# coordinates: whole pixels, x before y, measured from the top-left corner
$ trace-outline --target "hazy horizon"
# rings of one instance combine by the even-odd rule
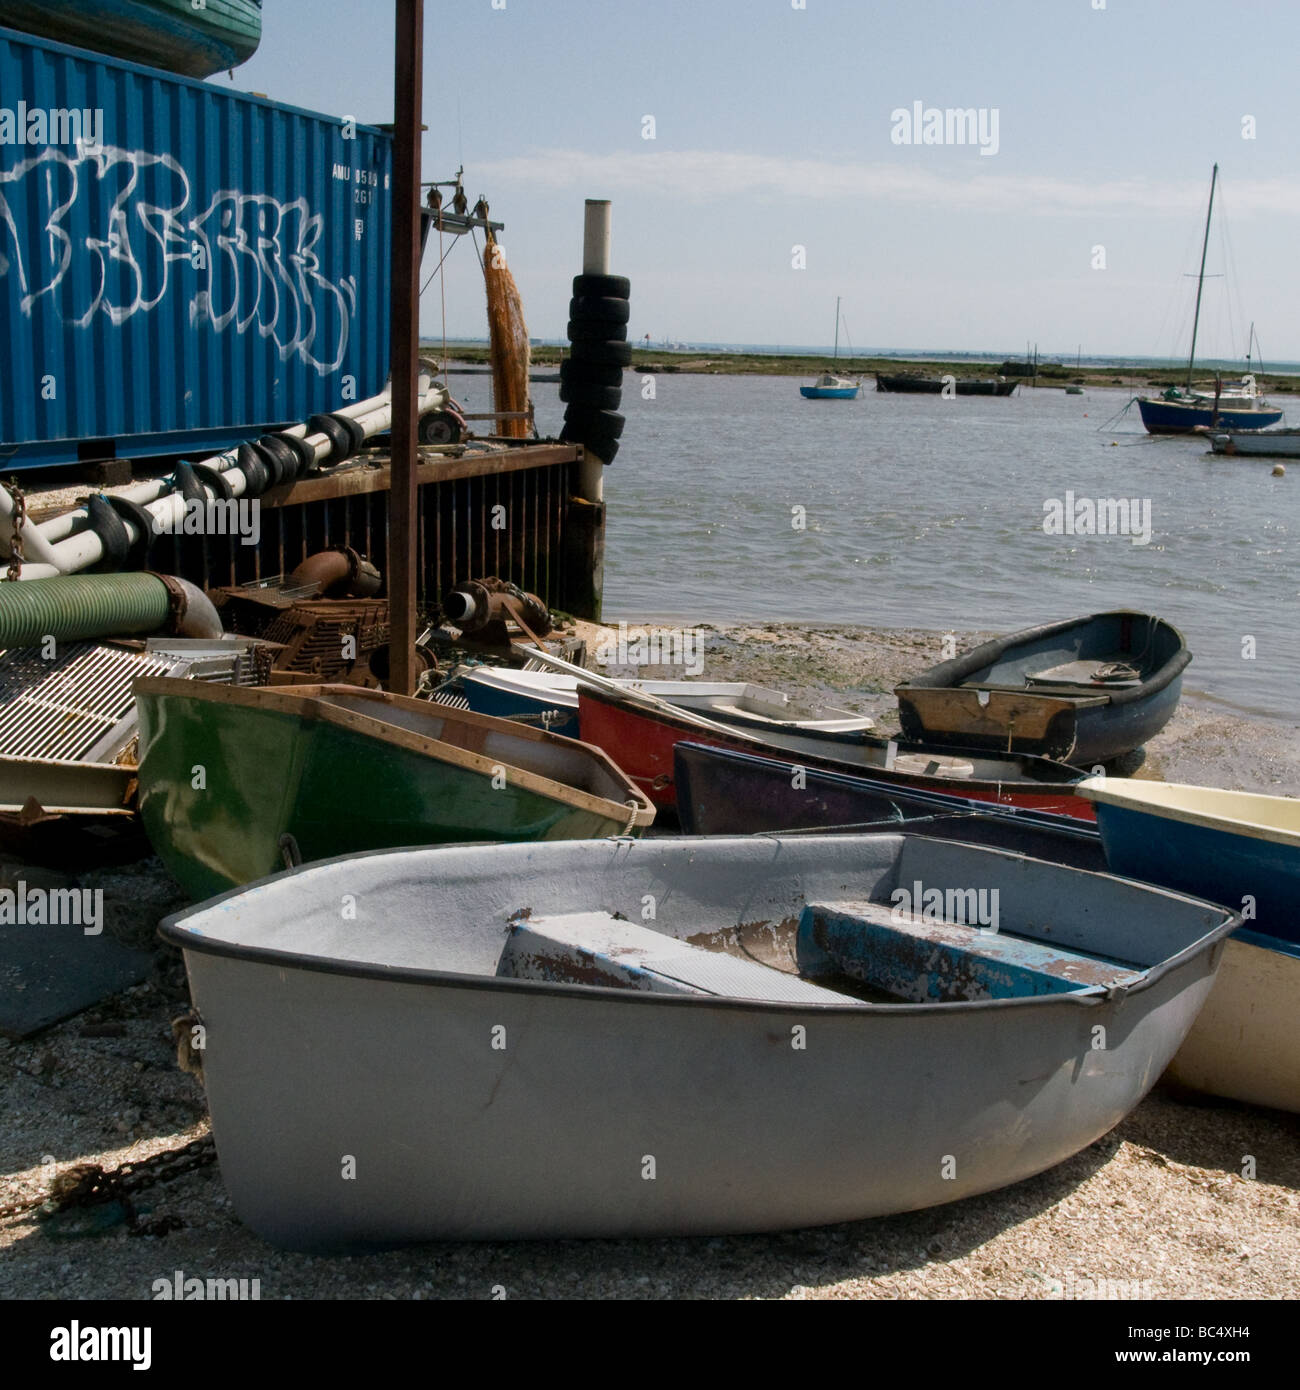
[[[632,340],[804,344],[831,338],[838,295],[850,340],[894,343],[899,351],[989,352],[988,344],[1052,343],[1051,356],[1185,358],[1212,163],[1221,165],[1197,358],[1240,361],[1254,320],[1265,360],[1300,360],[1300,282],[1289,273],[1300,212],[1300,153],[1292,137],[1300,105],[1291,59],[1300,38],[1300,9],[1277,0],[1246,0],[1232,10],[1231,35],[1250,39],[1250,62],[1213,63],[1226,12],[1208,0],[1003,1],[996,8],[939,0],[868,6],[846,0],[657,0],[629,7],[572,0],[466,0],[455,6],[426,5],[424,178],[449,179],[463,161],[468,197],[488,196],[535,338],[563,337],[571,276],[579,270],[584,197],[613,199],[613,269],[632,278]],[[274,0],[265,6],[263,46],[233,82],[285,102],[378,123],[392,120],[393,7],[336,0]],[[458,244],[447,258],[447,333],[461,338],[486,333],[481,276],[472,249]],[[423,331],[441,335],[442,309],[436,281],[423,299]]]

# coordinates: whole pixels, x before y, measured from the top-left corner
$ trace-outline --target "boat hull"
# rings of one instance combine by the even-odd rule
[[[1300,1002],[1300,945],[1241,930],[1228,940],[1219,971],[1205,1004],[1166,1072],[1168,1079],[1188,1088],[1252,1104],[1300,1113],[1300,1026],[1296,1025]]]
[[[1088,821],[1096,818],[1090,803],[1073,794],[1073,785],[1082,778],[1054,763],[1038,760],[1044,776],[1053,775],[1056,781],[1038,780],[1016,767],[1034,767],[1035,760],[1010,759],[1005,780],[966,778],[957,783],[944,777],[893,771],[852,761],[853,747],[824,741],[817,752],[811,740],[785,738],[781,740],[714,733],[676,712],[662,711],[583,689],[579,698],[579,717],[583,740],[605,750],[657,807],[676,810],[674,748],[681,740],[796,761],[800,764],[853,774],[866,772],[886,783],[952,793],[957,785],[965,798],[1055,812]],[[889,746],[885,739],[863,734],[857,745],[860,750],[877,754]],[[900,753],[925,752],[901,740],[895,745]]]
[[[858,397],[860,390],[859,386],[840,388],[803,386],[799,388],[802,396],[807,399],[852,399]]]
[[[79,0],[66,0],[58,6],[29,0],[0,0],[0,24],[56,41],[195,78],[204,78],[240,65],[254,54],[261,39],[262,7],[254,0]]]
[[[704,682],[693,680],[615,680],[611,684],[631,692],[639,691],[681,709],[745,730],[805,730],[831,742],[855,742],[874,721],[851,711],[821,705],[812,709],[806,719],[788,717],[788,696],[743,682]],[[517,719],[545,726],[550,732],[574,738],[579,738],[578,685],[582,676],[535,672],[521,672],[479,667],[461,674],[460,685],[471,710],[497,717]]]
[[[1286,458],[1300,457],[1300,430],[1277,430],[1255,433],[1247,432],[1211,434],[1211,448],[1214,453],[1231,456],[1275,457]]]
[[[1095,872],[1107,866],[1097,830],[1072,818],[908,788],[868,778],[804,767],[798,777],[791,762],[681,741],[675,747],[675,778],[679,822],[684,833],[700,835],[760,834],[794,830],[818,830],[859,833],[898,833],[901,829],[932,837],[996,848]]]
[[[1087,786],[1097,797],[1098,826],[1111,871],[1226,902],[1247,916],[1246,927],[1228,941],[1223,980],[1170,1069],[1170,1078],[1188,1087],[1247,1102],[1300,1112],[1300,918],[1295,909],[1300,886],[1300,849],[1294,829],[1261,829],[1227,821],[1218,825],[1192,823],[1183,817],[1198,811],[1154,806],[1117,805],[1102,799],[1108,795],[1141,796],[1141,783],[1130,794],[1123,785],[1099,780]],[[1228,805],[1222,793],[1210,792],[1220,807]],[[1183,794],[1190,801],[1200,789],[1189,788]]]
[[[1172,625],[1149,615],[1121,611],[1039,626],[996,639],[896,687],[901,728],[908,738],[941,747],[953,744],[1047,756],[1085,767],[1106,763],[1144,745],[1167,725],[1181,698],[1182,674],[1191,658],[1182,635]],[[1097,666],[1118,661],[1133,664],[1141,679],[1128,686],[1080,683],[1052,685],[1034,679],[1035,673],[1064,665]]]
[[[469,707],[476,712],[493,717],[535,722],[554,734],[574,739],[579,739],[579,725],[576,693],[562,691],[540,694],[501,688],[483,681],[465,680],[462,686]]]
[[[1111,871],[1214,900],[1230,901],[1254,914],[1248,919],[1266,933],[1300,946],[1300,914],[1295,910],[1300,889],[1300,847],[1253,838],[1233,830],[1186,823],[1172,817],[1098,801],[1097,810],[1098,827]]]
[[[370,720],[336,719],[298,691],[288,694],[149,679],[135,685],[140,727],[140,815],[151,842],[171,873],[195,899],[259,879],[293,862],[309,862],[351,852],[416,844],[585,838],[632,831],[632,808],[543,777],[522,775],[507,757],[540,740],[551,755],[556,777],[588,778],[595,750],[499,721],[427,705],[428,717],[446,716],[459,748],[427,738],[389,739]],[[602,758],[596,774],[610,791],[635,797],[634,789]],[[476,738],[501,739],[496,745],[480,742],[487,755],[470,752]]]
[[[1138,398],[1138,406],[1143,425],[1150,434],[1188,434],[1212,429],[1226,431],[1257,431],[1279,424],[1284,412],[1279,409],[1238,410],[1224,407],[1215,412],[1212,406],[1200,406],[1149,398]]]
[[[897,375],[876,374],[877,391],[893,393],[928,394],[941,395],[945,388],[944,378]],[[959,396],[974,396],[1007,397],[1012,395],[1019,383],[1014,381],[955,379],[952,385],[952,393]]]
[[[676,840],[416,851],[352,858],[284,876],[164,924],[164,937],[184,950],[195,1005],[206,1024],[205,1084],[223,1178],[238,1216],[269,1242],[300,1250],[353,1250],[432,1240],[733,1234],[796,1228],[915,1210],[1002,1187],[1055,1165],[1105,1134],[1139,1102],[1177,1047],[1210,990],[1226,920],[1211,908],[1118,880],[1045,866],[987,851],[894,837],[798,840]],[[917,844],[930,882],[943,855],[958,877],[1000,886],[1006,902],[1030,892],[1038,912],[1084,897],[1077,920],[1111,938],[1135,914],[1174,952],[1131,988],[945,1004],[792,1005],[493,977],[503,922],[525,902],[542,917],[588,900],[638,920],[646,894],[658,895],[660,932],[686,937],[692,920],[777,919],[875,873],[898,873]],[[468,974],[398,964],[381,954],[394,941],[419,954],[439,938]],[[372,919],[345,928],[337,922],[340,892],[371,906]],[[257,922],[268,923],[273,948],[257,946]],[[491,936],[487,966],[473,954]]]

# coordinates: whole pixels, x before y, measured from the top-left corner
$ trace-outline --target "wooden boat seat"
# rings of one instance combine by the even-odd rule
[[[1125,688],[1124,684],[1109,684],[1102,686],[1091,683],[1086,685],[1059,683],[1042,683],[1031,679],[1027,684],[1003,684],[992,682],[965,682],[959,689],[1001,694],[1024,695],[1028,694],[1040,696],[1067,698],[1077,704],[1105,704],[1108,696],[1098,692]]]
[[[1141,977],[1129,964],[1065,949],[1061,946],[952,921],[925,920],[920,914],[873,901],[846,901],[806,905],[800,920],[799,939],[826,953],[837,970],[899,999],[919,1003],[1009,998],[1064,993],[1095,987],[1121,987]]]
[[[1063,663],[1057,666],[1029,674],[1026,679],[1029,685],[1036,688],[1042,685],[1080,686],[1093,689],[1124,689],[1142,685],[1142,676],[1136,673],[1131,676],[1098,680],[1097,673],[1108,667],[1134,669],[1129,654],[1119,653]]]
[[[697,947],[600,910],[535,918],[517,917],[512,921],[496,975],[514,978],[643,990],[653,992],[728,997],[786,1003],[839,1004],[859,1002],[757,962]]]
[[[973,762],[963,758],[941,754],[900,753],[896,755],[892,765],[894,771],[910,775],[959,779],[972,779],[976,775]]]

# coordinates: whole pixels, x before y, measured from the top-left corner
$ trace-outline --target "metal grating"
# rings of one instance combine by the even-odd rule
[[[0,756],[78,760],[84,757],[97,742],[128,715],[133,705],[132,680],[141,675],[166,672],[175,659],[91,642],[64,643],[58,656],[46,662],[35,648],[16,648],[0,652]]]

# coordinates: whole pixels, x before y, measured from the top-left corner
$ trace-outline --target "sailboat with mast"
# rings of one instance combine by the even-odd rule
[[[1199,272],[1190,351],[1184,385],[1171,387],[1158,397],[1138,397],[1137,402],[1144,427],[1152,434],[1184,434],[1211,429],[1231,431],[1264,429],[1279,422],[1284,411],[1271,407],[1261,396],[1251,375],[1234,382],[1226,382],[1217,377],[1211,387],[1198,389],[1192,384],[1207,251],[1218,171],[1217,162],[1213,167]]]
[[[857,397],[862,389],[860,381],[836,375],[832,371],[821,375],[814,384],[800,387],[801,396],[810,399],[851,399]],[[838,359],[838,340],[840,320],[840,307],[841,299],[837,296],[836,311],[834,358]]]

